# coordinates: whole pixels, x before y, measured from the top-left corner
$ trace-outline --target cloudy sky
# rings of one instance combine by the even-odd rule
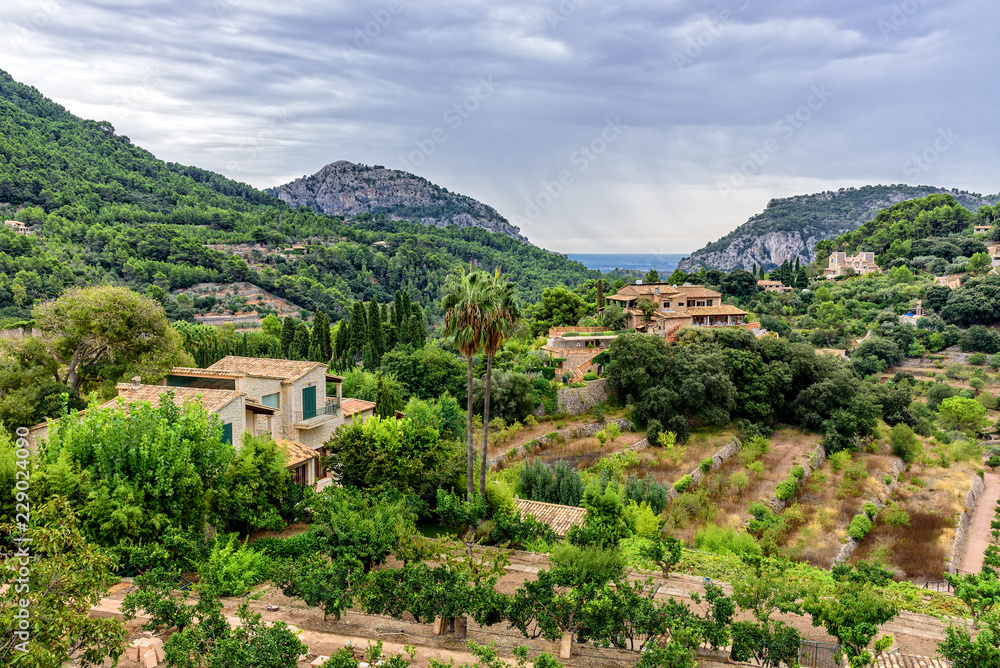
[[[195,165],[262,187],[282,184],[341,159],[408,170],[492,205],[539,245],[564,252],[686,253],[717,238],[764,208],[770,198],[875,183],[931,184],[993,194],[999,190],[996,63],[1000,62],[996,0],[621,0],[613,3],[590,0],[449,0],[4,0],[0,13],[0,67],[83,117],[105,120],[162,159]]]

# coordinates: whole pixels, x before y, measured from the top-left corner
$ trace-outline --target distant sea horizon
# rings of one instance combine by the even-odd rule
[[[616,269],[636,270],[644,272],[655,269],[664,281],[677,267],[681,259],[691,254],[591,254],[569,253],[567,258],[580,262],[589,269],[607,272]]]

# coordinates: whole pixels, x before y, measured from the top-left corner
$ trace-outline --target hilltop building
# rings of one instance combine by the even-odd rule
[[[975,225],[974,228],[974,233],[978,234],[980,233],[984,234],[989,232],[991,228],[991,225]]]
[[[881,273],[881,269],[875,262],[875,252],[860,252],[854,256],[848,256],[843,251],[830,254],[828,268],[824,269],[824,276],[832,278],[846,275],[850,272],[859,275],[871,273]]]
[[[669,338],[680,329],[691,326],[704,327],[726,327],[759,328],[759,323],[746,323],[746,312],[734,306],[722,304],[720,293],[699,285],[685,284],[681,286],[674,286],[667,283],[648,283],[638,282],[624,286],[617,294],[606,297],[608,301],[619,304],[626,313],[627,327],[650,334],[656,334]],[[655,308],[648,318],[638,306],[643,298],[653,302]]]
[[[4,224],[17,234],[26,236],[30,235],[30,231],[26,224],[20,221],[14,220],[3,220]]]

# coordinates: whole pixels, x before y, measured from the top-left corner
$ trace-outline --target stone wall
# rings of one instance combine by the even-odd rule
[[[981,495],[985,488],[985,484],[982,478],[977,474],[972,476],[972,487],[966,496],[965,509],[960,517],[956,530],[956,534],[947,568],[949,573],[956,573],[965,551],[972,519],[977,507]]]
[[[906,468],[906,463],[896,457],[890,470],[891,482],[885,486],[885,497],[887,500],[894,490],[900,483],[899,476]],[[848,537],[847,541],[832,562],[834,566],[847,560],[859,546],[860,542]],[[876,497],[868,501],[877,506],[880,511],[887,506],[880,498]],[[863,506],[866,504],[862,504],[855,516],[864,513]]]
[[[583,388],[564,387],[557,390],[558,411],[573,415],[578,415],[586,412],[595,406],[607,401],[608,397],[606,378],[587,382]]]
[[[1,330],[0,331],[0,339],[9,339],[18,340],[23,338],[29,334],[24,328],[10,328]],[[36,328],[32,328],[30,335],[33,336],[38,337],[42,335],[41,329]]]
[[[799,489],[806,482],[813,472],[819,468],[825,460],[826,454],[824,446],[820,443],[806,461],[802,464],[805,474],[799,483]],[[786,502],[773,495],[769,503],[776,513],[780,513],[786,507]]]
[[[620,418],[602,423],[592,423],[578,426],[568,427],[542,435],[528,441],[520,446],[515,447],[503,454],[495,456],[488,461],[491,467],[506,458],[513,458],[530,452],[538,447],[547,445],[558,440],[570,440],[592,436],[603,429],[607,424],[612,423],[616,424],[623,434],[634,428],[631,419]],[[642,442],[649,442],[644,439],[638,443],[625,449],[637,450]]]
[[[712,455],[712,466],[710,470],[718,468],[724,464],[727,460],[739,452],[741,445],[741,441],[735,437],[731,442]],[[702,471],[700,464],[686,475],[690,475],[692,480],[690,488],[694,488],[705,475]],[[667,491],[669,499],[673,499],[679,494],[671,484]]]

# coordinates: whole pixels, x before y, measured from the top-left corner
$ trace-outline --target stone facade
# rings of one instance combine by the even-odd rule
[[[578,388],[567,387],[557,390],[558,411],[572,415],[578,415],[586,412],[595,406],[607,401],[608,397],[607,388],[607,378],[584,382],[586,387]]]

